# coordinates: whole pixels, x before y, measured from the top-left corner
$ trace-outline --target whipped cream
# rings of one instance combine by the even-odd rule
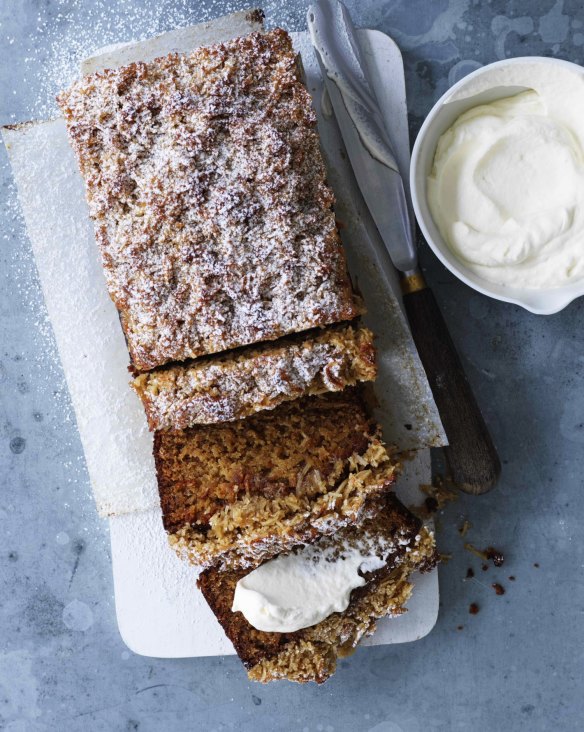
[[[343,612],[348,607],[352,590],[365,584],[365,579],[359,572],[372,572],[385,566],[387,555],[396,551],[392,544],[384,546],[368,547],[364,545],[340,549],[333,547],[319,550],[317,546],[307,546],[292,554],[277,557],[265,563],[238,581],[235,591],[232,611],[241,611],[248,622],[257,630],[272,632],[291,632],[317,624],[334,612]]]
[[[535,63],[502,69],[501,83],[529,87],[527,91],[473,108],[461,115],[439,140],[432,170],[427,182],[428,202],[434,220],[452,252],[482,278],[499,285],[531,289],[545,289],[561,286],[584,278],[584,74],[562,67]],[[492,88],[498,84],[494,75],[488,79]]]

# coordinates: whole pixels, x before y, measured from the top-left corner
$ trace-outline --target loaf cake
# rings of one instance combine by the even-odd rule
[[[184,55],[177,54],[98,73],[81,79],[57,97],[86,187],[87,199],[103,261],[109,292],[118,309],[134,367],[143,372],[166,363],[211,354],[356,317],[364,309],[353,294],[332,208],[334,197],[327,183],[312,104],[287,32],[278,29],[264,34],[255,33]]]
[[[398,462],[382,443],[380,427],[368,417],[362,395],[356,387],[340,392],[307,397],[282,404],[273,410],[260,412],[244,420],[194,427],[185,430],[155,433],[154,450],[164,525],[172,545],[181,556],[200,566],[217,565],[222,568],[250,567],[299,543],[312,541],[320,534],[331,534],[344,525],[357,522],[375,510],[374,498],[390,489],[397,476]]]
[[[361,572],[366,584],[353,590],[346,611],[332,614],[313,626],[286,633],[261,631],[254,628],[241,613],[231,611],[237,582],[250,570],[221,571],[213,567],[201,573],[197,584],[247,669],[250,679],[263,682],[280,679],[302,682],[312,681],[322,683],[335,672],[337,658],[349,655],[362,637],[373,633],[378,618],[402,614],[413,587],[408,578],[415,570],[428,571],[434,567],[437,559],[432,535],[397,499],[393,493],[382,498],[378,513],[358,526],[348,526],[330,537],[322,537],[311,548],[311,562],[321,552],[327,557],[326,550],[332,548],[342,554],[343,550],[356,543],[374,553],[384,562],[384,566],[371,572]]]
[[[329,391],[338,391],[361,382],[374,380],[377,372],[372,332],[364,327],[345,325],[317,331],[301,337],[295,336],[220,356],[201,358],[187,365],[178,364],[142,374],[133,381],[133,386],[143,402],[150,430],[181,430],[197,424],[208,424],[244,418],[264,409],[272,409],[282,403],[305,395],[320,394]]]
[[[411,592],[410,573],[432,568],[437,560],[432,535],[390,493],[400,467],[395,451],[382,443],[380,426],[369,417],[362,383],[376,379],[373,334],[354,321],[365,309],[353,291],[333,213],[334,195],[327,184],[311,98],[303,83],[300,64],[286,31],[276,30],[238,38],[218,45],[100,72],[76,82],[58,98],[84,181],[110,295],[117,308],[130,353],[134,388],[144,404],[150,429],[154,431],[154,454],[164,527],[177,554],[202,568],[198,585],[254,680],[324,681],[334,672],[337,658],[349,653],[380,617],[401,614]],[[294,561],[306,551],[315,563],[346,560],[344,553],[359,546],[377,559],[373,566],[354,564],[353,577],[363,584],[351,591],[347,608],[285,632],[259,631],[232,605],[237,583],[270,561]]]

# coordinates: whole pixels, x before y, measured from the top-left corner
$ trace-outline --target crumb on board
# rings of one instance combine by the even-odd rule
[[[448,503],[457,499],[458,495],[451,480],[441,475],[437,475],[433,480],[432,484],[423,484],[419,486],[422,492],[436,500],[438,504],[438,508],[441,509]]]
[[[427,496],[421,505],[410,507],[410,510],[419,517],[423,519],[428,518],[443,508],[449,503],[457,499],[458,495],[451,480],[441,475],[434,476],[432,484],[420,484],[420,490]]]

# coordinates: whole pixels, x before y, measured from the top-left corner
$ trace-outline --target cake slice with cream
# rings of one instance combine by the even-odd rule
[[[208,569],[200,575],[198,583],[206,599],[246,667],[250,679],[263,682],[280,679],[302,682],[312,681],[323,683],[335,672],[337,659],[351,653],[361,638],[374,632],[378,618],[402,614],[412,590],[410,576],[415,570],[428,571],[435,566],[437,559],[433,535],[391,493],[378,500],[378,513],[357,526],[347,526],[331,536],[323,536],[314,543],[267,561],[253,571]]]

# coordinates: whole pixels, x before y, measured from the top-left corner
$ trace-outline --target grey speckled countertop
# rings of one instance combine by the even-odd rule
[[[478,295],[454,279],[424,247],[421,260],[444,312],[505,464],[499,488],[481,498],[462,497],[439,516],[439,544],[453,559],[441,568],[441,613],[434,632],[415,644],[363,649],[341,663],[337,675],[322,688],[282,684],[265,687],[249,684],[236,658],[167,661],[136,657],[124,647],[116,627],[106,522],[96,518],[74,419],[42,303],[30,250],[16,206],[4,150],[0,153],[4,201],[0,246],[0,528],[0,728],[4,730],[236,730],[422,732],[436,730],[545,732],[584,729],[584,542],[582,538],[584,439],[582,299],[555,316],[540,317]],[[394,37],[404,53],[413,136],[434,100],[454,81],[479,65],[507,56],[538,54],[584,62],[584,8],[577,0],[492,0],[354,0],[348,4],[358,25],[381,29]],[[225,0],[0,0],[0,124],[47,116],[55,109],[50,99],[83,52],[112,41],[138,37],[222,14],[247,4]],[[465,518],[473,524],[467,538],[478,546],[493,544],[505,552],[505,566],[483,572],[480,561],[465,551],[457,529]],[[267,21],[294,30],[304,29],[304,0],[268,0]],[[497,597],[490,585],[498,580],[507,590]],[[474,567],[476,580],[465,581],[467,567]],[[480,613],[472,617],[467,609],[476,600]]]

